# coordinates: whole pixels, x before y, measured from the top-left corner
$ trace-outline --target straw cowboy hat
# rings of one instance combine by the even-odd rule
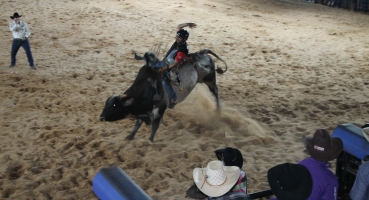
[[[305,136],[302,137],[303,142],[308,152],[313,158],[317,160],[326,162],[337,158],[340,153],[342,152],[343,148],[343,144],[341,139],[339,138],[331,138],[331,137],[328,131],[324,129],[321,129],[317,130],[312,138],[309,138]]]
[[[10,16],[11,19],[18,18],[22,17],[22,15],[20,15],[16,12],[12,15],[14,16]]]
[[[206,195],[213,197],[218,197],[223,195],[229,191],[235,185],[239,178],[240,174],[240,168],[235,166],[224,166],[222,161],[216,160],[218,161],[210,161],[206,168],[195,168],[193,171],[193,178],[196,185],[198,189]]]
[[[236,166],[240,168],[242,168],[243,164],[243,157],[241,153],[238,149],[229,147],[224,148],[226,149],[219,149],[215,151],[216,156],[218,159],[219,160],[223,161],[225,166]],[[191,198],[198,199],[202,199],[207,197],[207,195],[206,195],[199,190],[196,185],[197,184],[193,184],[186,192],[186,196]]]
[[[312,191],[312,184],[313,184],[311,175],[307,168],[299,164],[294,164],[287,163],[278,165],[268,170],[268,181],[272,191],[275,196],[280,200],[292,200],[290,199],[306,200],[310,195]]]
[[[238,149],[229,147],[224,148],[226,149],[219,149],[215,151],[215,153],[218,159],[223,161],[225,166],[237,166],[240,168],[242,168],[243,164],[243,157],[241,153]]]

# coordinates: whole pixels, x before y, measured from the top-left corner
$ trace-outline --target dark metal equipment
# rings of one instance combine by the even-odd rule
[[[340,200],[346,196],[346,200],[353,185],[356,178],[356,174],[359,166],[360,166],[361,162],[362,161],[353,156],[345,152],[342,152],[337,159],[336,164],[336,175],[338,179],[339,184],[339,188],[338,195]]]
[[[269,197],[273,195],[273,194],[271,190],[264,190],[266,191],[262,191],[249,194],[252,200],[253,199],[260,199],[264,197]]]
[[[369,160],[369,144],[363,135],[361,128],[352,124],[340,124],[333,132],[332,137],[337,137],[341,139],[343,143],[344,147],[343,151],[336,160],[336,177],[338,178],[339,184],[338,199],[343,200],[350,200],[349,194],[352,187],[355,181],[358,168],[362,164],[362,160],[366,161]]]

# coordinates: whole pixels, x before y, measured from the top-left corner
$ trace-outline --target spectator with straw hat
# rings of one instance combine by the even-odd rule
[[[209,195],[203,193],[202,190],[197,187],[196,183],[187,190],[186,195],[188,197],[196,199],[200,199],[223,200],[227,200],[246,199],[251,198],[247,194],[246,185],[247,181],[246,174],[242,169],[243,163],[243,157],[240,151],[237,148],[227,147],[223,149],[214,150],[219,162],[223,163],[224,167],[231,167],[231,166],[239,168],[240,170],[239,178],[233,186],[227,193],[217,197]]]
[[[241,200],[250,199],[246,193],[242,192],[232,192],[232,188],[236,185],[239,179],[241,172],[240,168],[236,166],[224,166],[222,161],[217,160],[215,161],[210,161],[206,168],[195,168],[193,171],[193,179],[197,188],[206,196],[206,200]]]

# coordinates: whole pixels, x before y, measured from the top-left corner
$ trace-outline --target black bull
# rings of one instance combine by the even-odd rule
[[[153,141],[156,132],[166,109],[169,104],[169,100],[166,92],[164,89],[164,94],[157,94],[156,88],[161,87],[161,74],[153,71],[148,66],[152,62],[157,62],[158,58],[152,53],[146,53],[144,59],[147,63],[140,70],[132,86],[127,90],[123,96],[117,95],[113,95],[106,100],[105,106],[100,116],[100,121],[114,121],[126,118],[128,116],[137,119],[133,131],[125,138],[128,140],[133,140],[135,135],[143,122],[148,125],[152,124],[152,131],[149,140]],[[222,74],[227,71],[227,63],[210,50],[205,49],[188,55],[187,59],[181,63],[179,65],[177,69],[181,82],[179,86],[172,85],[177,95],[177,103],[183,102],[193,89],[197,83],[205,83],[214,96],[216,100],[218,111],[220,107],[219,103],[218,90],[216,83],[216,72]],[[212,55],[223,62],[226,67],[225,71],[218,67],[216,69],[213,59],[208,54]],[[136,55],[136,59],[140,57]],[[143,79],[144,76],[144,81],[138,79]]]

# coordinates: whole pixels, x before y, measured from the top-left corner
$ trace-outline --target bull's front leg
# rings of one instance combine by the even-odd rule
[[[142,124],[143,122],[143,120],[139,119],[137,119],[135,125],[134,129],[132,131],[125,139],[128,140],[133,140],[135,136],[135,135]]]
[[[165,109],[166,111],[167,106],[164,100],[163,99],[160,103],[159,101],[158,107],[153,110],[153,111],[155,115],[156,116],[152,122],[152,128],[151,126],[152,132],[150,136],[149,139],[152,143],[154,140],[154,139],[156,132],[158,129],[161,121],[164,115]]]

